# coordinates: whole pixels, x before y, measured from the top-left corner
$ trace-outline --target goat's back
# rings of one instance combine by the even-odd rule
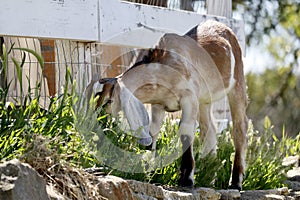
[[[196,26],[187,33],[185,35],[190,37],[203,47],[214,61],[215,64],[220,72],[224,78],[224,85],[227,85],[226,80],[233,72],[229,71],[229,66],[234,67],[234,79],[240,82],[240,77],[243,76],[243,69],[242,54],[240,46],[237,38],[232,30],[224,24],[213,20],[209,20]],[[229,53],[232,53],[234,57],[230,56]],[[234,64],[234,66],[230,65]]]

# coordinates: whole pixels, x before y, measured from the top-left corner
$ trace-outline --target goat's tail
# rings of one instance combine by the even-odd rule
[[[227,29],[226,34],[227,35],[227,39],[229,42],[231,46],[235,61],[234,72],[234,76],[235,80],[240,81],[245,81],[243,80],[238,80],[244,77],[244,69],[242,57],[242,51],[237,38],[236,36],[231,29]]]
[[[241,100],[244,101],[245,106],[247,106],[248,103],[246,83],[244,75],[244,69],[242,57],[242,51],[237,38],[236,36],[231,29],[227,29],[226,32],[227,39],[229,42],[231,46],[235,61],[234,72],[234,79],[236,80],[235,91],[241,95]]]

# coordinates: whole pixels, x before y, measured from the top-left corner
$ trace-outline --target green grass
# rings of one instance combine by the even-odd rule
[[[63,94],[50,99],[50,105],[44,109],[39,106],[40,89],[36,88],[29,91],[36,96],[28,95],[23,97],[22,101],[17,99],[18,106],[11,104],[11,109],[7,109],[5,105],[10,85],[5,88],[0,88],[0,161],[18,158],[37,167],[39,162],[49,161],[49,165],[58,165],[63,162],[78,168],[101,167],[108,173],[128,179],[133,179],[158,184],[176,186],[179,175],[181,148],[180,140],[177,134],[178,124],[172,124],[169,118],[163,124],[157,144],[156,157],[150,152],[138,144],[136,139],[120,127],[120,121],[104,113],[101,109],[96,112],[91,108],[87,109],[87,100],[75,92],[74,84],[70,80],[70,73],[66,74],[66,84]],[[297,155],[300,149],[300,135],[296,138],[289,138],[284,133],[281,139],[276,138],[273,132],[270,120],[266,118],[264,132],[260,133],[254,130],[251,124],[248,132],[249,142],[247,154],[247,168],[243,185],[243,189],[266,189],[282,187],[285,179],[285,172],[290,168],[282,165],[282,161],[286,156]],[[195,186],[219,188],[227,189],[232,166],[234,151],[229,129],[218,135],[219,144],[216,155],[208,155],[203,157],[201,153],[201,144],[198,136],[194,144],[195,160]],[[1,61],[4,67],[7,67],[8,53],[14,49],[4,52]],[[21,49],[37,57],[42,68],[43,64],[42,58],[31,50]],[[25,59],[20,63],[14,61],[16,69],[20,72]],[[18,80],[22,84],[22,76],[18,72]],[[93,104],[94,98],[88,103]]]

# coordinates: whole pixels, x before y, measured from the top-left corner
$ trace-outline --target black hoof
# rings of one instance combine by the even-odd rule
[[[152,149],[152,142],[151,144],[145,147],[145,149],[151,151]]]
[[[179,184],[180,187],[193,188],[194,184],[193,180],[189,179],[184,179],[186,180],[179,180],[178,184]]]
[[[242,188],[240,186],[236,185],[231,185],[230,184],[229,189],[233,189],[241,191]]]

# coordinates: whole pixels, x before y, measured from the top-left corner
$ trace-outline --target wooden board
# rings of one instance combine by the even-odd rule
[[[193,12],[180,11],[157,7],[114,0],[42,0],[0,0],[1,9],[0,16],[0,35],[9,36],[22,36],[27,37],[50,38],[67,39],[79,41],[94,41],[116,45],[131,46],[145,48],[152,47],[164,33],[169,32],[183,34],[196,25],[210,18],[216,19],[229,25],[235,32],[238,36],[241,45],[244,47],[245,41],[244,26],[242,21],[221,17],[205,15],[200,15]]]
[[[97,41],[99,39],[98,34],[98,0],[0,0],[1,9],[0,16],[0,35],[11,36],[37,37],[40,38],[61,38],[79,40]]]
[[[201,15],[194,12],[181,11],[158,7],[154,7],[146,5],[125,2],[121,2],[114,0],[108,1],[102,0],[100,4],[100,38],[101,42],[119,44],[127,46],[146,47],[152,47],[164,33],[176,33],[181,35],[186,33],[189,30],[198,24],[208,19],[215,19],[226,24],[231,27],[238,36],[241,46],[244,47],[245,41],[244,25],[242,21],[228,18],[209,15]]]

